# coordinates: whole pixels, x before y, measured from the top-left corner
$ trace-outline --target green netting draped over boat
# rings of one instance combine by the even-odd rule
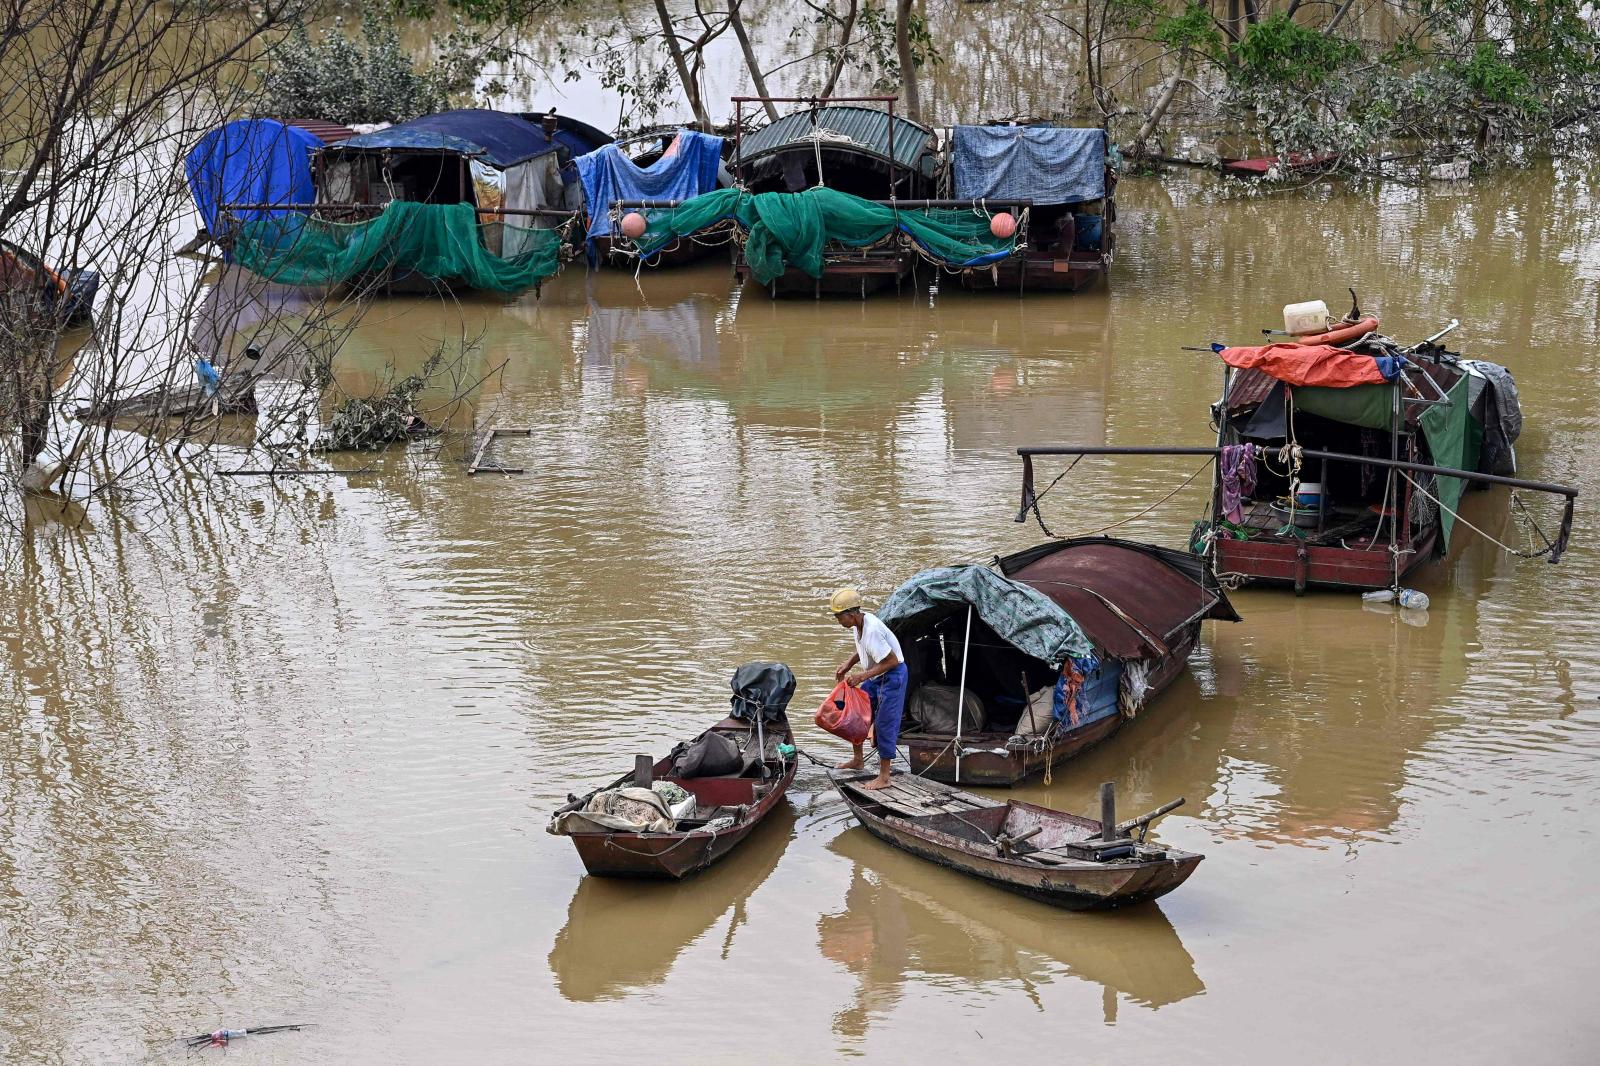
[[[1466,470],[1477,470],[1482,446],[1483,428],[1471,414],[1469,408],[1469,378],[1463,375],[1446,394],[1449,403],[1432,405],[1418,419],[1427,441],[1433,464]],[[1438,549],[1441,554],[1448,548],[1455,521],[1454,511],[1458,508],[1466,483],[1463,479],[1437,476],[1433,493],[1444,505],[1440,514],[1441,537]]]
[[[1022,652],[1053,665],[1091,653],[1094,647],[1076,622],[1059,604],[1035,589],[981,566],[940,567],[920,572],[896,589],[876,613],[898,636],[911,637],[970,605],[996,634]]]
[[[515,293],[531,288],[557,271],[561,238],[555,230],[503,227],[504,246],[518,248],[517,254],[501,257],[486,249],[475,207],[466,203],[442,205],[397,201],[389,204],[377,218],[354,224],[334,223],[297,214],[246,222],[237,234],[234,252],[237,261],[260,276],[283,284],[326,286],[393,267],[437,279],[461,281],[475,289]]]
[[[746,232],[744,257],[757,281],[766,284],[794,266],[813,278],[822,275],[824,250],[830,243],[856,249],[874,244],[899,230],[927,254],[953,268],[981,266],[1004,259],[1015,252],[1015,238],[1000,239],[991,234],[989,216],[970,210],[893,208],[830,188],[818,187],[795,193],[750,193],[737,189],[724,189],[696,196],[674,208],[647,212],[649,227],[639,244],[646,257],[679,239],[731,220]]]

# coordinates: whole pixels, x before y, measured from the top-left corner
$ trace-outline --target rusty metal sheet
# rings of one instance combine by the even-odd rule
[[[345,126],[316,119],[284,119],[284,124],[304,129],[320,139],[325,145],[337,143],[356,136],[355,131]]]
[[[1227,410],[1231,412],[1264,401],[1278,381],[1257,368],[1249,368],[1236,371],[1230,379],[1226,401]]]
[[[1103,537],[1043,546],[1001,561],[1007,576],[1036,588],[1066,609],[1089,637],[1107,653],[1121,658],[1140,658],[1164,653],[1168,634],[1199,615],[1238,620],[1219,588],[1202,585],[1195,575],[1166,558],[1168,550]]]

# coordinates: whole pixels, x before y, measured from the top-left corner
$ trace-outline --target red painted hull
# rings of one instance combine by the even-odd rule
[[[1391,587],[1395,578],[1386,546],[1367,551],[1334,547],[1312,546],[1281,540],[1225,540],[1218,540],[1216,570],[1220,576],[1238,575],[1250,581],[1293,586],[1297,588],[1333,588],[1367,590]],[[1436,536],[1436,530],[1430,530],[1411,544],[1412,551],[1404,557],[1399,576],[1405,576],[1432,557]]]

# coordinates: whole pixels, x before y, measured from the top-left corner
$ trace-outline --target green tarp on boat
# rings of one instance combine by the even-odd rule
[[[1483,427],[1469,411],[1469,379],[1464,375],[1446,394],[1449,403],[1430,406],[1419,419],[1434,465],[1477,471],[1483,438]],[[1460,478],[1438,477],[1434,493],[1444,506],[1440,515],[1440,554],[1447,550],[1455,522],[1455,514],[1467,483]]]
[[[1433,465],[1476,471],[1479,464],[1485,427],[1469,412],[1470,377],[1463,376],[1446,392],[1447,403],[1431,404],[1418,420]],[[1293,402],[1297,411],[1314,414],[1347,424],[1387,431],[1391,422],[1395,386],[1374,384],[1343,388],[1301,387],[1293,389]],[[1440,515],[1440,537],[1438,549],[1441,554],[1447,550],[1455,522],[1455,514],[1467,483],[1460,478],[1438,477],[1436,488],[1430,490],[1444,505]]]
[[[674,208],[647,212],[649,227],[639,244],[646,257],[682,238],[731,220],[747,233],[743,255],[756,280],[764,285],[793,267],[812,277],[822,276],[825,250],[830,243],[856,249],[874,244],[897,231],[903,233],[925,253],[953,268],[981,266],[1006,258],[1015,252],[1015,238],[1000,239],[991,234],[989,217],[980,211],[895,208],[822,186],[795,193],[750,193],[737,189],[722,189],[692,198]]]
[[[1060,605],[1036,589],[979,565],[936,568],[920,572],[895,589],[876,614],[901,637],[914,635],[969,605],[997,635],[1022,652],[1055,666],[1069,658],[1090,654],[1094,647],[1077,623]]]
[[[516,293],[531,288],[558,271],[561,236],[554,230],[505,227],[503,240],[520,251],[504,258],[486,249],[475,206],[465,203],[443,205],[393,201],[375,219],[353,224],[334,223],[298,214],[246,222],[235,237],[235,260],[263,278],[289,285],[328,286],[393,268],[441,280],[459,280],[474,289]]]

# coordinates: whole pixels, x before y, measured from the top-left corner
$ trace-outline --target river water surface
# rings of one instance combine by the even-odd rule
[[[471,417],[532,430],[494,443],[492,459],[526,474],[467,478],[459,462],[380,457],[374,474],[268,485],[218,482],[126,518],[101,513],[87,533],[44,521],[9,558],[0,595],[0,1052],[5,1062],[183,1061],[171,1038],[211,1029],[304,1020],[316,1028],[234,1044],[231,1062],[951,1061],[1003,1055],[1127,1063],[1592,1062],[1599,1053],[1595,801],[1600,774],[1600,645],[1595,636],[1600,167],[1562,162],[1454,188],[1330,188],[1257,199],[1188,177],[1123,183],[1119,256],[1108,287],[1073,296],[919,292],[855,302],[779,302],[733,287],[725,263],[640,276],[569,269],[536,300],[388,301],[369,313],[350,342],[381,367],[467,328],[505,373]],[[1352,284],[1404,341],[1459,316],[1461,349],[1512,366],[1529,421],[1518,449],[1524,475],[1583,486],[1574,551],[1559,566],[1519,561],[1472,534],[1415,582],[1434,599],[1424,625],[1342,594],[1236,593],[1242,624],[1208,623],[1188,674],[1111,741],[1019,795],[1086,813],[1105,779],[1130,811],[1186,797],[1157,835],[1208,858],[1169,898],[1123,914],[1075,915],[1009,896],[889,849],[855,826],[817,769],[803,768],[788,804],[717,869],[679,887],[587,879],[569,842],[542,832],[549,809],[714,720],[739,662],[780,658],[796,670],[800,744],[832,758],[841,746],[806,723],[849,646],[822,608],[832,587],[857,583],[874,603],[918,568],[1014,551],[1044,536],[1015,519],[1021,442],[1206,444],[1218,365],[1180,345],[1252,338],[1290,300],[1338,298]],[[1098,529],[1181,545],[1203,502],[1205,479],[1137,518],[1194,470],[1186,460],[1085,461],[1046,501],[1056,533]],[[1468,518],[1519,548],[1524,534],[1499,492],[1472,497]]]

